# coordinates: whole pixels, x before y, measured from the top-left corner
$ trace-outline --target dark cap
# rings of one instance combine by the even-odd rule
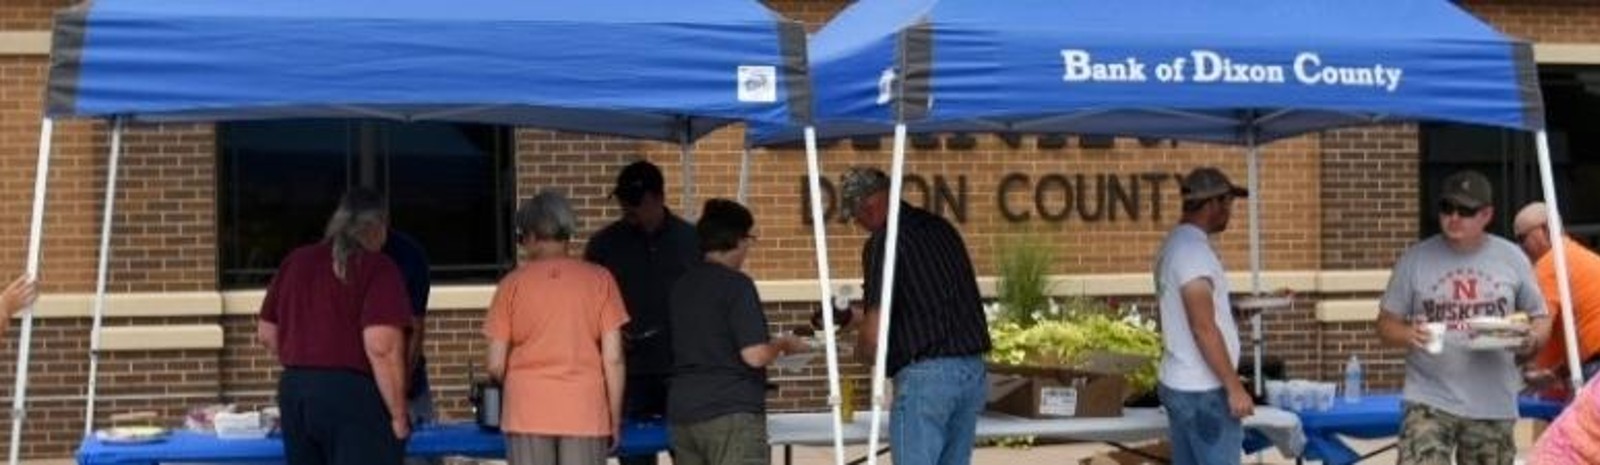
[[[890,181],[887,175],[880,170],[869,167],[852,167],[844,174],[841,186],[841,193],[845,217],[853,217],[858,210],[862,201],[867,197],[880,191],[886,191],[890,186]]]
[[[1215,167],[1199,167],[1192,171],[1182,179],[1181,184],[1182,199],[1188,201],[1205,200],[1226,194],[1230,194],[1235,197],[1249,197],[1249,191],[1232,183],[1227,176]]]
[[[664,182],[662,173],[658,167],[649,161],[641,160],[632,163],[623,168],[619,173],[616,180],[616,184],[610,194],[628,206],[639,205],[646,193],[664,194]]]
[[[1483,207],[1493,203],[1492,188],[1489,179],[1481,173],[1471,170],[1463,170],[1446,177],[1442,184],[1440,192],[1440,198],[1457,204],[1461,206],[1474,209]]]

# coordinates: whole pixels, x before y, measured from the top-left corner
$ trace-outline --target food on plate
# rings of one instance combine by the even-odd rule
[[[99,435],[102,440],[117,442],[142,442],[160,439],[166,436],[167,430],[164,428],[152,426],[124,426],[120,427],[112,427],[100,431]]]
[[[1526,334],[1530,329],[1525,315],[1520,318],[1515,316],[1507,318],[1503,317],[1484,316],[1476,317],[1467,320],[1466,324],[1474,337],[1520,337]]]
[[[1469,330],[1468,337],[1464,344],[1469,348],[1475,350],[1517,349],[1525,343],[1531,329],[1526,314],[1518,313],[1507,317],[1482,316],[1469,319],[1464,323]]]

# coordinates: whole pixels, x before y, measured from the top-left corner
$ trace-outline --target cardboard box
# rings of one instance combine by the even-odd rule
[[[1129,390],[1126,375],[1147,361],[1145,357],[1101,352],[1086,355],[1081,362],[1068,366],[1004,365],[989,365],[989,384],[987,404],[989,410],[1029,418],[1117,417],[1122,415],[1122,406]]]

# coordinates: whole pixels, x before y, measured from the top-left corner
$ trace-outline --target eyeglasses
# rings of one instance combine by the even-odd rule
[[[1478,214],[1484,207],[1471,208],[1449,201],[1444,201],[1439,203],[1439,215],[1455,215],[1461,217],[1469,217]]]
[[[1519,243],[1524,242],[1527,237],[1534,234],[1539,233],[1545,226],[1545,224],[1539,224],[1525,231],[1515,234],[1515,240]]]

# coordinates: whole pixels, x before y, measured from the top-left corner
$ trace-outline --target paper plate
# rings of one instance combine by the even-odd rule
[[[815,351],[798,353],[786,355],[778,357],[771,363],[771,367],[785,371],[798,369],[806,367],[814,359],[820,354]]]
[[[1471,337],[1466,340],[1464,344],[1465,347],[1472,350],[1498,350],[1515,349],[1523,346],[1524,338],[1520,337],[1480,336],[1478,337]]]
[[[1244,297],[1234,302],[1235,307],[1242,310],[1275,310],[1289,308],[1293,303],[1293,299],[1288,296],[1263,296],[1259,297]]]
[[[1479,317],[1466,320],[1465,325],[1473,331],[1494,331],[1498,330],[1521,331],[1525,331],[1530,328],[1526,323],[1516,322],[1508,319],[1489,317]]]
[[[165,441],[171,433],[164,428],[152,427],[115,427],[101,430],[95,432],[96,439],[106,444],[145,444]]]

